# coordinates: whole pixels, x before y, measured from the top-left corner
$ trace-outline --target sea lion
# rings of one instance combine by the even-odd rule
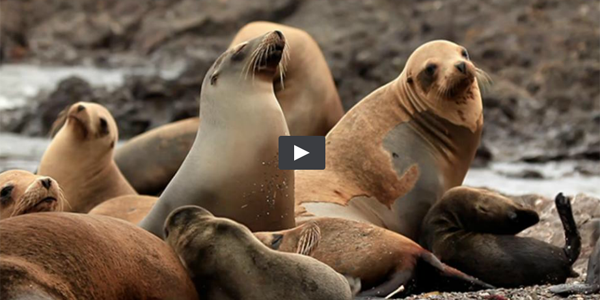
[[[258,37],[268,31],[279,30],[285,35],[289,50],[289,59],[282,82],[278,71],[273,78],[273,82],[275,94],[282,108],[291,135],[325,135],[337,123],[344,113],[334,81],[324,56],[316,41],[306,32],[297,28],[269,22],[252,22],[243,27],[236,35],[229,47],[232,47],[242,42]],[[135,137],[116,150],[115,160],[123,173],[139,194],[158,194],[163,190],[182,164],[194,141],[200,122],[200,118],[190,118],[185,120],[161,126]]]
[[[404,285],[404,292],[396,296],[401,296],[429,291],[471,291],[493,287],[442,263],[430,252],[424,249],[413,241],[399,234],[371,224],[338,218],[316,218],[295,228],[276,232],[255,232],[258,239],[271,249],[308,255],[328,265],[341,274],[360,279],[363,290],[362,296],[387,296],[399,287]]]
[[[562,248],[531,238],[514,236],[519,232],[537,223],[539,218],[536,212],[517,205],[509,199],[491,191],[465,187],[457,187],[448,191],[440,201],[432,207],[424,220],[421,241],[422,246],[430,250],[442,261],[495,286],[504,287],[514,287],[544,284],[564,283],[567,278],[574,275],[572,264],[579,256],[581,245],[580,237],[573,216],[569,199],[559,193],[554,201],[565,230],[566,246]]]
[[[180,206],[191,204],[203,206],[217,216],[228,217],[245,225],[254,231],[280,230],[294,227],[294,171],[278,169],[278,137],[289,134],[282,111],[274,95],[272,79],[277,69],[282,70],[287,50],[285,37],[280,31],[271,31],[260,37],[231,48],[221,55],[209,70],[202,85],[200,101],[200,116],[202,124],[193,146],[181,167],[147,216],[140,222],[140,226],[161,237],[164,221],[170,212]]]
[[[216,299],[220,300],[235,299],[251,300],[256,299],[305,299],[318,300],[353,299],[348,280],[328,266],[308,256],[274,251],[263,245],[248,228],[230,219],[214,217],[209,211],[197,206],[183,206],[173,211],[166,220],[164,227],[164,234],[167,243],[173,247],[187,267],[201,299]]]
[[[52,177],[60,184],[70,205],[65,207],[65,211],[86,213],[101,202],[113,198],[124,195],[136,195],[135,191],[123,176],[114,162],[113,157],[114,147],[118,139],[118,131],[116,123],[109,111],[101,105],[94,103],[80,102],[72,105],[63,111],[54,125],[52,131],[56,133],[42,157],[37,174]]]
[[[161,240],[132,224],[110,217],[58,212],[23,215],[0,221],[0,293],[3,299],[197,299],[197,294],[186,270],[173,250]]]
[[[55,180],[46,176],[39,176],[27,171],[21,170],[9,170],[0,174],[0,220],[19,215],[37,212],[58,211],[62,211],[66,202],[64,198],[62,190]]]
[[[471,62],[465,48],[451,42],[440,40],[424,44],[412,53],[399,77],[373,92],[352,108],[326,136],[326,168],[322,170],[296,171],[296,186],[297,222],[301,223],[313,217],[340,217],[374,224],[394,231],[414,240],[418,237],[422,220],[429,209],[443,194],[447,189],[461,184],[478,147],[483,125],[482,102],[477,78],[484,79],[488,76]]]
[[[595,222],[596,227],[592,239],[596,241],[594,249],[589,258],[587,269],[587,276],[584,284],[565,284],[553,286],[550,288],[550,292],[565,296],[572,294],[589,294],[600,293],[600,223],[600,219]]]
[[[138,195],[125,195],[127,196],[122,196],[108,200],[100,204],[89,211],[89,214],[103,215],[125,220],[132,223],[137,224],[147,215],[155,203],[158,199],[158,197]]]

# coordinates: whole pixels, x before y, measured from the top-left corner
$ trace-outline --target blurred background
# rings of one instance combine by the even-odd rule
[[[479,1],[475,0],[420,1],[362,0],[327,1],[323,0],[76,0],[1,0],[0,5],[0,171],[11,168],[35,170],[39,159],[49,141],[48,130],[60,111],[70,104],[80,101],[98,102],[109,108],[117,121],[122,141],[168,122],[197,115],[200,86],[205,73],[214,60],[224,51],[238,29],[250,21],[265,20],[291,25],[306,30],[318,41],[329,64],[346,110],[372,91],[398,76],[411,52],[425,42],[436,39],[447,39],[466,46],[474,63],[491,75],[494,83],[484,94],[485,129],[474,167],[467,176],[466,184],[492,187],[511,194],[537,193],[549,196],[561,191],[569,194],[584,193],[600,197],[600,1],[522,0]]]

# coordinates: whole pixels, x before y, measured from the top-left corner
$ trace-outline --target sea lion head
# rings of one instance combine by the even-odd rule
[[[408,94],[412,101],[417,102],[415,106],[429,109],[439,116],[455,124],[467,127],[474,131],[479,125],[479,121],[482,115],[482,107],[481,96],[478,81],[489,83],[489,78],[485,72],[477,68],[470,59],[466,48],[451,42],[443,40],[437,40],[426,43],[415,50],[408,59],[403,73],[400,77],[401,84],[407,86]]]
[[[10,170],[0,174],[0,219],[4,219],[10,217],[30,213],[52,211],[63,211],[63,206],[66,202],[61,189],[55,180],[46,176],[38,176],[27,171],[19,170]]]
[[[490,190],[465,187],[456,187],[446,192],[440,201],[440,204],[444,203],[445,210],[456,219],[456,223],[467,231],[496,234],[516,234],[525,229],[539,222],[539,216],[535,211],[524,207],[516,203],[510,199]]]
[[[278,71],[282,81],[289,54],[287,43],[284,35],[279,31],[275,30],[253,39],[236,45],[230,48],[219,57],[208,71],[203,83],[202,92],[215,90],[224,85],[228,90],[245,82],[249,82],[254,85],[267,84],[272,88],[274,76]],[[231,85],[222,83],[222,81],[229,81]]]
[[[163,229],[165,240],[180,256],[183,262],[187,265],[189,269],[197,269],[189,263],[202,263],[204,260],[200,258],[209,255],[212,251],[216,251],[217,240],[226,239],[228,244],[230,244],[247,239],[247,237],[252,237],[252,234],[248,228],[230,219],[216,217],[207,210],[201,207],[192,205],[187,205],[178,208],[170,213],[165,222]],[[259,244],[257,240],[255,244]]]
[[[321,230],[316,221],[310,221],[291,229],[273,232],[255,232],[254,234],[260,242],[271,249],[287,252],[293,252],[305,255],[310,255],[312,252],[319,244],[321,237]]]
[[[78,102],[65,109],[54,124],[51,132],[55,139],[67,139],[72,142],[75,141],[78,146],[73,148],[77,150],[85,149],[85,155],[89,157],[96,157],[94,153],[104,154],[112,157],[112,153],[118,138],[118,131],[116,123],[110,112],[103,106],[95,103],[83,102]]]

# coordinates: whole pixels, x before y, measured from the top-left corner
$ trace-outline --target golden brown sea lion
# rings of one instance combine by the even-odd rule
[[[246,225],[252,230],[279,230],[294,227],[294,171],[278,169],[278,138],[289,134],[283,114],[273,91],[272,78],[285,62],[286,52],[286,40],[282,32],[272,31],[248,42],[241,43],[222,54],[208,71],[203,83],[200,104],[200,116],[203,122],[193,146],[181,167],[147,216],[140,222],[140,226],[161,237],[164,221],[170,212],[180,206],[193,204],[203,206],[217,216],[227,217]]]
[[[123,176],[114,162],[113,157],[114,147],[118,139],[118,131],[116,123],[109,111],[101,105],[94,103],[80,102],[72,105],[64,111],[56,122],[54,126],[58,131],[42,157],[37,174],[53,177],[60,185],[70,205],[65,207],[66,211],[86,213],[100,203],[109,199],[124,195],[136,195],[135,191]]]
[[[398,78],[373,92],[351,109],[326,136],[326,168],[322,170],[298,171],[296,177],[297,222],[301,223],[313,217],[339,217],[375,224],[415,239],[418,235],[422,220],[430,207],[450,188],[461,184],[478,147],[483,124],[482,102],[476,77],[484,77],[482,72],[470,61],[465,48],[451,42],[439,40],[427,43],[418,48],[409,58],[403,71]]]
[[[574,275],[572,264],[580,254],[581,242],[573,216],[569,200],[560,193],[556,198],[556,206],[565,230],[566,246],[562,248],[531,238],[514,236],[519,232],[539,221],[537,213],[514,203],[509,199],[491,191],[464,187],[457,187],[448,191],[440,201],[432,207],[423,222],[421,244],[432,252],[444,262],[498,287],[514,287],[553,283],[564,283],[567,278]]]
[[[158,238],[130,223],[112,218],[82,214],[50,212],[24,215],[0,221],[0,293],[3,299],[180,299],[197,299],[197,294],[185,268],[171,248]]]
[[[387,296],[399,287],[404,285],[404,292],[397,295],[399,296],[429,291],[463,291],[484,289],[493,287],[440,262],[434,255],[411,240],[401,235],[374,225],[340,218],[316,218],[295,228],[277,232],[259,232],[255,233],[259,240],[272,249],[277,250],[308,255],[328,265],[341,274],[360,279],[363,290],[363,296]]]
[[[46,176],[39,176],[27,171],[19,170],[9,170],[0,174],[0,219],[4,219],[23,214],[48,211],[62,211],[66,203],[61,188],[55,180]]]
[[[100,204],[89,211],[89,214],[102,215],[108,216],[128,221],[132,223],[137,224],[148,214],[155,203],[158,199],[158,197],[138,195],[125,195],[127,196],[122,196],[108,200]]]
[[[165,221],[164,232],[167,243],[173,247],[187,267],[201,299],[232,300],[242,299],[249,300],[277,299],[346,300],[353,299],[349,283],[345,278],[326,265],[312,258],[303,255],[279,252],[269,249],[258,240],[247,227],[229,219],[215,217],[205,209],[195,206],[184,206],[173,211]]]
[[[280,24],[265,22],[252,22],[241,29],[234,38],[230,46],[258,37],[269,31],[280,30],[286,37],[289,49],[289,59],[282,84],[278,69],[273,79],[274,91],[284,113],[291,135],[325,135],[337,123],[344,113],[336,87],[324,56],[315,40],[305,31]],[[194,141],[200,122],[199,118],[192,118],[155,128],[132,139],[116,150],[115,160],[125,176],[136,190],[142,194],[158,194],[163,190],[182,164]]]

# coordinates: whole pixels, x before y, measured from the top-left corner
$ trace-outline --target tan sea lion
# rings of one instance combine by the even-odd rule
[[[478,290],[493,287],[442,263],[430,252],[404,236],[371,224],[336,218],[316,218],[293,229],[275,232],[255,232],[258,239],[271,249],[308,255],[328,265],[341,274],[360,279],[363,290],[362,296],[387,296],[399,287],[404,285],[404,292],[395,296],[399,296],[430,291],[463,291]]]
[[[289,60],[282,83],[278,70],[273,78],[275,94],[282,108],[291,135],[325,135],[337,123],[344,113],[333,78],[321,49],[312,37],[303,30],[279,24],[266,22],[253,22],[248,24],[237,33],[230,46],[230,48],[240,43],[260,36],[269,31],[278,30],[284,33],[289,49]],[[179,168],[192,145],[200,122],[200,118],[192,118],[161,126],[135,137],[116,150],[115,160],[125,176],[136,190],[142,194],[158,194],[163,190]]]
[[[100,203],[109,199],[124,195],[136,195],[135,191],[123,176],[114,162],[113,157],[114,147],[118,139],[118,131],[116,123],[109,111],[101,105],[94,103],[80,102],[72,105],[61,113],[54,126],[54,131],[58,130],[42,157],[37,174],[52,177],[60,184],[70,205],[65,207],[66,211],[86,213]]]
[[[62,211],[66,203],[61,188],[55,180],[46,176],[39,176],[27,171],[21,170],[11,170],[0,173],[0,220],[19,215],[37,212],[58,211]]]
[[[378,89],[363,99],[347,113],[326,137],[326,168],[322,170],[296,171],[296,184],[297,222],[301,223],[313,217],[339,217],[365,222],[384,227],[413,239],[417,238],[422,220],[430,207],[450,188],[461,184],[478,147],[483,124],[482,104],[479,87],[476,78],[488,78],[469,59],[466,49],[451,42],[438,40],[427,43],[418,48],[409,58],[403,71],[398,78]]]
[[[254,300],[271,299],[285,299],[290,300],[301,299],[322,300],[353,299],[348,280],[328,266],[308,256],[274,251],[263,245],[248,228],[230,219],[214,217],[208,210],[195,206],[184,206],[173,211],[165,221],[164,232],[167,243],[173,247],[187,267],[201,299],[215,299],[219,300],[236,299]]]
[[[538,222],[539,218],[535,211],[527,209],[496,193],[487,190],[463,187],[457,187],[448,191],[440,201],[432,207],[424,220],[421,241],[422,245],[433,252],[442,261],[493,285],[501,287],[515,287],[553,283],[564,283],[567,278],[573,276],[572,264],[579,256],[581,245],[580,237],[573,216],[569,199],[560,194],[556,198],[555,203],[565,230],[566,246],[562,248],[531,238],[515,236],[514,235]]]
[[[177,207],[190,204],[203,206],[217,216],[227,217],[246,225],[253,231],[279,230],[294,227],[294,171],[278,169],[278,136],[289,135],[283,114],[274,94],[272,80],[276,70],[281,69],[286,57],[286,39],[280,31],[271,31],[260,37],[231,48],[221,55],[209,70],[203,82],[200,103],[200,116],[202,124],[193,146],[181,167],[147,216],[140,222],[140,226],[159,236],[162,236],[162,227],[168,214]]]
[[[83,214],[50,212],[24,215],[0,221],[0,293],[3,299],[180,299],[198,299],[197,294],[186,270],[173,250],[161,240],[136,226],[127,222],[103,216],[94,216]]]
[[[158,197],[138,195],[125,195],[127,196],[122,196],[108,200],[100,204],[89,211],[89,214],[110,216],[116,218],[128,221],[132,223],[137,224],[147,215],[155,203],[158,199]]]

